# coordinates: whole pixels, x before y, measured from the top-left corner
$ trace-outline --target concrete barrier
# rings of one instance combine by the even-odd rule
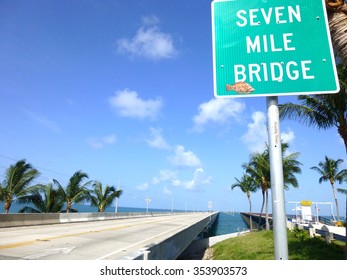
[[[76,222],[101,221],[103,220],[118,219],[134,217],[157,216],[160,215],[171,215],[171,212],[122,212],[114,213],[107,212],[103,213],[34,213],[36,214],[26,213],[4,214],[0,214],[0,228],[7,227],[29,226],[50,224],[54,224]],[[182,214],[180,213],[174,213],[177,214]]]
[[[140,251],[136,252],[131,255],[125,257],[125,259],[132,259],[141,260],[145,259],[152,260],[173,260],[177,258],[192,242],[204,229],[214,222],[219,213],[218,212],[212,214],[204,219],[192,225],[190,225],[181,231],[173,235],[167,239],[161,242],[152,245],[147,247]]]
[[[0,227],[10,227],[39,225],[60,223],[59,222],[59,218],[60,214],[58,213],[35,214],[26,214],[22,213],[24,214],[0,214]]]
[[[324,236],[324,237],[326,241],[326,242],[330,244],[333,239],[334,241],[334,235],[332,231],[331,233],[329,229],[325,224],[323,227],[322,225],[321,231],[323,232],[322,236]]]

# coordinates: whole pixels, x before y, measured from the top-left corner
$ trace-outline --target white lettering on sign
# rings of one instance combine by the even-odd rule
[[[278,7],[270,7],[267,11],[263,8],[259,9],[251,9],[247,11],[245,10],[239,10],[236,14],[239,20],[235,23],[240,27],[244,27],[248,25],[255,26],[260,25],[264,23],[268,25],[275,21],[275,23],[280,24],[293,23],[295,18],[296,22],[301,22],[300,6],[296,4],[295,8],[291,6],[285,7],[282,6]]]
[[[261,38],[258,34],[253,40],[249,37],[251,36],[246,36],[246,39],[247,53],[256,52],[258,53],[272,51],[270,52],[289,51],[294,51],[296,47],[292,47],[288,45],[293,41],[289,38],[293,36],[293,33],[285,33],[283,34],[282,35],[283,43],[283,47],[276,47],[275,43],[275,39],[273,34],[268,35],[270,36],[264,35]]]
[[[301,79],[305,80],[316,79],[312,73],[311,68],[312,61],[307,59],[300,61],[293,61],[275,62],[277,61],[259,63],[249,62],[246,64],[234,64],[234,82],[266,82],[270,81],[281,82],[285,80],[289,80],[293,81]],[[293,6],[282,6],[247,10],[241,9],[236,12],[236,25],[242,28],[247,26],[253,28],[258,28],[255,26],[264,25],[289,24],[295,22],[301,23],[301,17],[300,4]],[[249,35],[245,36],[246,50],[247,54],[256,53],[281,52],[296,51],[295,42],[295,33],[289,33],[275,34],[273,31],[272,34]]]
[[[290,61],[287,63],[280,63],[276,62],[256,64],[248,64],[246,68],[246,66],[241,64],[234,65],[234,73],[235,83],[237,82],[249,80],[251,82],[256,81],[260,82],[265,81],[275,81],[282,82],[285,77],[291,80],[297,80],[301,77],[306,80],[316,78],[312,75],[309,75],[311,60],[306,60],[299,63],[294,61]]]

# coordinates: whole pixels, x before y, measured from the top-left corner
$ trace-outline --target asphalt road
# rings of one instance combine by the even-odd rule
[[[184,213],[180,214],[155,216],[148,216],[104,221],[73,223],[49,225],[5,228],[0,228],[0,259],[5,260],[23,259],[32,260],[86,260],[121,259],[134,252],[143,250],[150,244],[157,243],[169,237],[208,216],[208,213]]]

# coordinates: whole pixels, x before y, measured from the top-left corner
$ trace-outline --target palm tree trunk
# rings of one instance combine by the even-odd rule
[[[335,1],[339,3],[330,2],[330,0],[328,0],[327,6],[329,26],[330,30],[331,38],[333,47],[344,64],[347,65],[347,38],[346,34],[347,18],[347,5],[342,2],[344,1]]]
[[[247,195],[249,203],[249,208],[250,206],[249,210],[250,216],[250,228],[251,232],[253,230],[252,221],[252,205],[251,200],[249,195]]]
[[[336,206],[336,212],[338,221],[340,221],[339,211],[338,202],[336,194],[336,191],[334,187],[334,184],[331,184],[334,198]]]
[[[67,202],[66,211],[66,213],[70,213],[70,212],[72,205],[72,200],[69,199]]]
[[[266,209],[265,207],[266,211],[266,216],[265,214],[266,222],[266,230],[270,230],[269,220],[268,207],[268,190],[266,190]]]
[[[259,229],[261,225],[261,220],[264,207],[265,201],[265,193],[262,189],[262,204],[259,217],[258,225]]]
[[[9,210],[11,206],[11,202],[10,201],[6,201],[4,206],[5,212],[5,214],[8,214],[9,212]]]

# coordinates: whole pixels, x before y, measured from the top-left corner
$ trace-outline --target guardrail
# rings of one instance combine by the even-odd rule
[[[343,235],[338,234],[329,229],[330,228],[326,225],[324,225],[320,228],[315,227],[314,224],[302,225],[304,224],[292,224],[300,229],[302,229],[307,230],[310,234],[311,237],[316,237],[314,236],[319,235],[325,238],[325,240],[329,243],[333,240],[337,240],[345,242],[347,242],[347,237]]]
[[[329,225],[333,225],[334,224],[330,218],[326,218],[326,217],[319,216],[318,219],[319,222],[323,224]],[[287,219],[292,220],[296,220],[296,219],[300,220],[300,217],[298,217],[295,215],[287,214]],[[308,221],[314,223],[318,222],[317,221],[317,217],[316,216],[312,216],[310,220]]]
[[[337,240],[341,241],[346,242],[346,236],[340,235],[331,231],[330,231],[328,227],[324,225],[320,229],[316,228],[311,225],[307,226],[305,226],[304,229],[309,230],[310,234],[310,236],[314,236],[317,234],[318,234],[325,238],[328,243],[332,242],[330,241],[333,240]]]
[[[323,217],[319,216],[319,222],[327,225],[332,225],[331,219],[330,219]]]
[[[325,239],[329,242],[329,241],[334,239],[337,240],[341,241],[346,242],[346,237],[341,235],[339,235],[335,233],[333,233],[328,230],[316,229],[315,231],[322,236],[326,238]]]

